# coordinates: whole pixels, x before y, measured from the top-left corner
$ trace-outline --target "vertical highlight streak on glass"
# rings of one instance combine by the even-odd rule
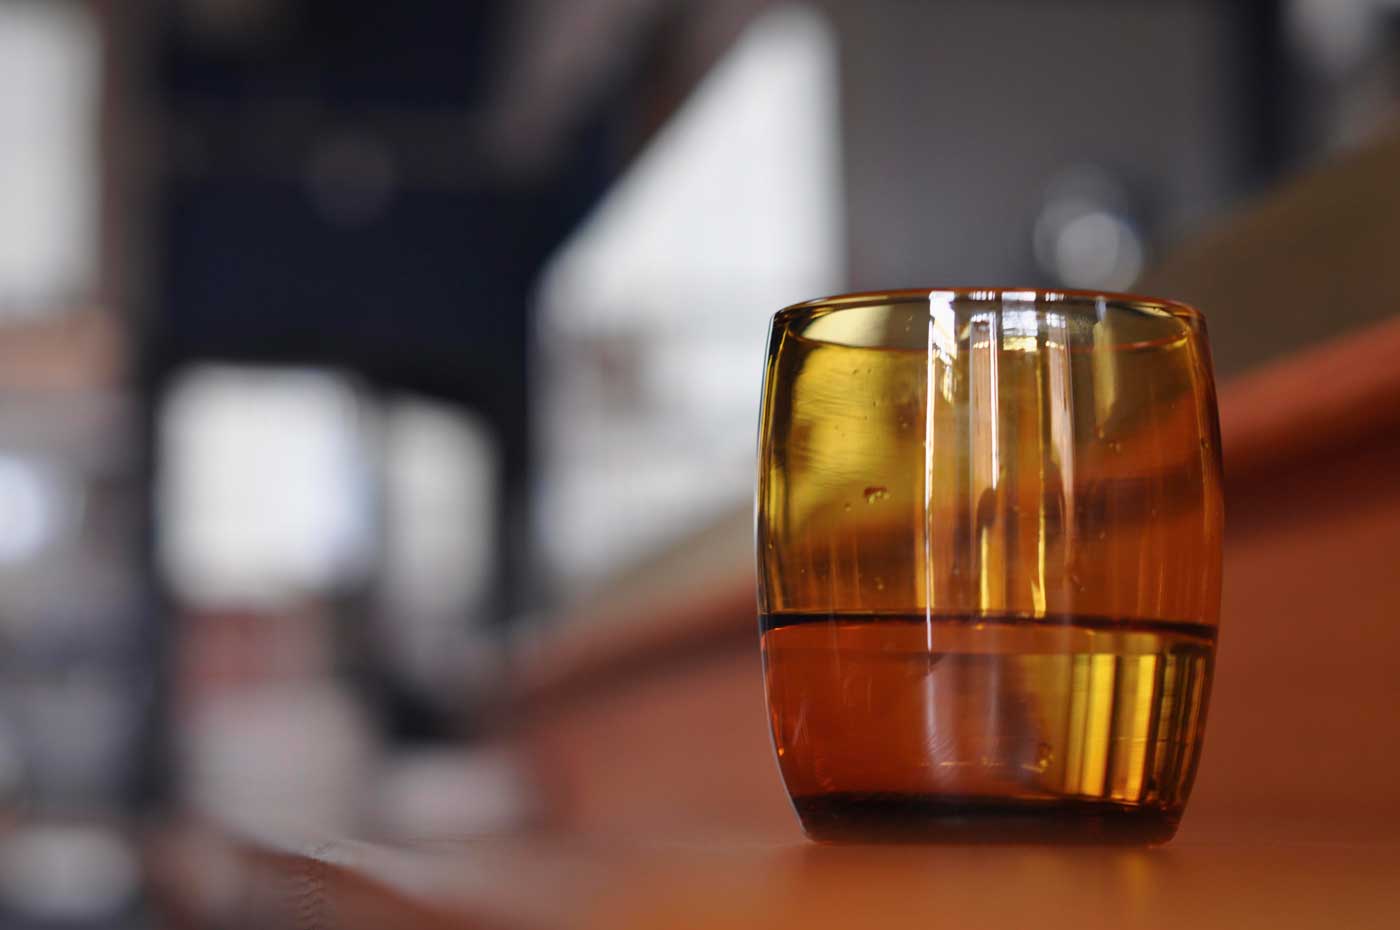
[[[1055,458],[1058,499],[1060,507],[1059,531],[1062,538],[1063,563],[1062,586],[1066,603],[1072,605],[1075,597],[1073,563],[1076,530],[1075,511],[1075,437],[1073,395],[1074,381],[1067,320],[1063,313],[1049,313],[1046,317],[1046,353],[1049,378],[1049,447]],[[1042,520],[1046,517],[1042,507]],[[1042,539],[1046,533],[1042,527]]]
[[[1106,302],[1101,299],[1096,302],[1097,321],[1093,326],[1092,344],[1093,374],[1093,392],[1096,434],[1100,437],[1104,435],[1107,423],[1112,414],[1117,394],[1117,357],[1112,350],[1113,338],[1111,333]]]
[[[924,545],[924,599],[927,649],[933,653],[933,609],[938,593],[935,570],[936,560],[933,542],[933,522],[936,518],[933,503],[933,490],[936,480],[934,469],[937,435],[935,414],[939,397],[944,393],[940,369],[950,372],[957,353],[956,317],[953,305],[956,293],[948,291],[933,291],[929,293],[928,336],[925,365],[925,399],[923,495],[924,510],[920,520]]]
[[[1113,715],[1115,670],[1116,660],[1112,654],[1094,654],[1089,660],[1089,698],[1083,735],[1084,757],[1079,794],[1095,797],[1104,795],[1111,749],[1109,738]]]
[[[996,611],[1005,609],[1005,578],[1004,547],[998,538],[996,520],[999,509],[997,491],[1000,470],[999,449],[999,380],[998,373],[1000,349],[999,327],[1000,317],[994,310],[973,314],[970,325],[968,364],[969,389],[968,424],[971,477],[970,512],[977,549],[976,568],[979,594],[979,610]]]
[[[926,646],[931,656],[933,651],[933,608],[938,590],[935,581],[933,543],[933,530],[930,524],[932,509],[932,490],[935,479],[933,471],[935,440],[934,418],[936,383],[936,331],[940,311],[951,312],[951,298],[940,306],[939,295],[935,292],[929,295],[930,311],[928,323],[928,342],[925,369],[925,393],[926,399],[924,433],[924,483],[923,494],[924,512],[920,521],[924,540],[923,564]],[[932,704],[930,691],[928,704],[931,712]]]
[[[1123,753],[1123,760],[1115,766],[1115,783],[1110,795],[1116,799],[1128,802],[1138,801],[1142,797],[1146,774],[1150,764],[1148,756],[1157,691],[1157,673],[1160,658],[1155,655],[1142,655],[1122,660],[1128,671],[1120,711],[1128,718],[1115,726],[1115,732],[1126,734],[1127,743],[1116,751]]]
[[[1000,438],[1002,479],[1000,501],[1003,509],[997,518],[1004,526],[1006,581],[1004,610],[1014,603],[1026,604],[1033,616],[1044,617],[1047,609],[1046,532],[1047,471],[1049,446],[1044,434],[1047,381],[1046,366],[1052,350],[1042,328],[1051,312],[1037,311],[1034,292],[1003,292],[1001,302],[1002,340],[999,378],[1007,394],[1020,400],[1012,408],[1001,411],[1007,423]]]
[[[1090,683],[1090,656],[1082,653],[1071,656],[1071,671],[1070,704],[1065,733],[1061,741],[1067,748],[1064,781],[1067,792],[1073,794],[1084,781],[1085,747],[1091,688]]]

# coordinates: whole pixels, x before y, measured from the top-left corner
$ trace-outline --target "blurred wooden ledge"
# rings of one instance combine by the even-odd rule
[[[1388,321],[1400,310],[1400,196],[1400,124],[1366,144],[1318,164],[1244,204],[1168,252],[1133,288],[1139,292],[1167,296],[1194,304],[1207,314],[1217,367],[1227,380],[1269,360],[1288,357],[1356,330]]]
[[[741,629],[732,622],[734,615],[756,614],[756,589],[752,548],[742,541],[751,538],[753,521],[750,507],[723,516],[672,545],[631,566],[602,586],[601,591],[574,607],[522,644],[511,700],[524,709],[551,701],[551,696],[566,697],[619,678],[642,676],[718,649],[727,649],[755,634],[757,624]]]
[[[1228,499],[1244,518],[1256,486],[1272,474],[1321,464],[1346,454],[1400,442],[1400,316],[1298,355],[1260,368],[1226,384],[1220,398]]]

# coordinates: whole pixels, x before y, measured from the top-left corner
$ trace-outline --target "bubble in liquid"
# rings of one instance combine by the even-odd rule
[[[849,512],[851,509],[851,503],[847,502],[843,504],[843,510]]]
[[[883,486],[869,486],[864,489],[864,496],[867,503],[872,504],[886,499],[889,495],[888,489]]]
[[[883,591],[885,587],[885,584],[882,578],[876,577],[874,580],[876,591]]]

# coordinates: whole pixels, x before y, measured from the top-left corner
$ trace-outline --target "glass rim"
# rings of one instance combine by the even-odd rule
[[[953,300],[972,303],[1001,304],[1009,300],[1037,305],[1038,310],[1044,304],[1102,302],[1117,309],[1154,316],[1167,315],[1194,325],[1204,325],[1206,316],[1196,307],[1181,301],[1123,292],[1052,288],[955,286],[864,291],[829,296],[798,302],[779,310],[773,317],[773,325],[787,325],[793,322],[814,317],[821,311],[924,302],[934,295],[950,295]]]

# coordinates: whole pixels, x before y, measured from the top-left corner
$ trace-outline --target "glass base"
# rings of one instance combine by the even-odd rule
[[[1001,799],[889,794],[837,794],[794,798],[793,802],[808,838],[824,843],[878,843],[987,844],[1040,843],[1091,845],[1158,845],[1171,841],[1177,830],[1181,813],[1160,808],[1075,800],[1022,802]]]

